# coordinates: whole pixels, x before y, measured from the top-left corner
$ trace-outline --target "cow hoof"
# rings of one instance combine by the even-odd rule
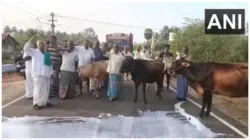
[[[203,118],[204,113],[199,113],[198,117],[199,116],[201,118]]]
[[[206,111],[205,114],[205,115],[207,118],[210,114],[210,112]]]
[[[100,97],[99,96],[95,96],[96,99],[100,99]]]

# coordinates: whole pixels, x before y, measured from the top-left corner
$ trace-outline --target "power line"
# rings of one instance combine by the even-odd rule
[[[18,4],[22,5],[29,8],[30,9],[31,9],[36,12],[40,14],[41,15],[42,15],[44,14],[39,11],[26,4],[19,2]]]
[[[68,16],[56,15],[57,17],[70,19],[81,20],[88,22],[92,22],[96,23],[109,25],[120,26],[124,27],[137,28],[146,29],[147,27],[138,26],[130,25],[121,24],[115,23],[105,22],[101,21],[97,21],[93,20],[85,19],[74,17]],[[161,30],[159,29],[153,28],[153,30]]]

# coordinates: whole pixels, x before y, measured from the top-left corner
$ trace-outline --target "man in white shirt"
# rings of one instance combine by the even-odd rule
[[[123,56],[126,57],[128,56],[133,57],[133,54],[128,50],[131,49],[127,46],[128,47],[125,47],[123,52],[122,53]],[[125,81],[129,80],[128,79],[128,77],[129,73],[128,72],[125,76],[124,74],[122,75]]]
[[[134,59],[141,59],[141,46],[138,46],[137,50],[135,51],[134,52]]]
[[[50,78],[52,74],[52,70],[50,58],[49,59],[50,54],[47,54],[50,52],[46,52],[45,43],[46,42],[39,42],[38,40],[38,49],[36,49],[32,48],[32,43],[30,42],[34,39],[32,38],[27,42],[24,47],[24,51],[29,55],[32,56],[32,76],[34,79],[34,83],[33,102],[33,108],[37,110],[38,110],[45,106],[49,107],[53,106],[49,101],[50,82]]]
[[[114,53],[111,53],[107,69],[107,71],[109,74],[109,78],[108,95],[110,100],[113,101],[118,99],[120,93],[121,87],[121,76],[120,69],[122,65],[124,58],[120,52],[119,54],[119,46],[118,44],[114,44]]]
[[[28,55],[27,56],[27,52],[25,50],[23,54],[23,58],[25,61],[25,68],[26,84],[26,93],[25,95],[26,99],[31,99],[33,98],[34,82],[32,76],[32,57]],[[33,48],[35,48],[35,45],[33,45]]]
[[[85,39],[84,46],[75,46],[75,50],[78,54],[79,61],[78,62],[78,73],[80,74],[82,68],[88,64],[92,64],[90,63],[94,62],[95,57],[93,49],[89,48],[89,42],[90,41],[86,40]],[[82,95],[82,78],[84,78],[87,82],[87,92],[89,92],[90,82],[89,78],[84,77],[80,77],[79,83],[80,91],[80,95]]]
[[[75,65],[78,60],[78,54],[74,49],[74,42],[72,41],[68,41],[66,45],[67,48],[58,50],[62,55],[62,64],[60,69],[61,73],[60,81],[59,86],[59,95],[60,99],[74,98],[75,96],[75,90],[77,74],[76,71],[76,65]]]

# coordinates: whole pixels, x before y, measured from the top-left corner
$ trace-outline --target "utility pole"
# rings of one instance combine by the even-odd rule
[[[54,15],[55,16],[53,12],[49,15],[51,16],[51,20],[47,20],[51,22],[52,33],[54,36],[55,33],[55,29],[54,31],[55,25],[54,23],[58,20],[56,20],[54,19]]]

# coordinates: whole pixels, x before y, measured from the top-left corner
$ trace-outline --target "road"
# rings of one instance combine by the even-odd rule
[[[138,127],[136,126],[145,127],[144,130],[139,130],[143,132],[147,130],[153,131],[156,129],[149,127],[151,126],[156,128],[160,131],[161,127],[164,126],[165,132],[170,132],[167,134],[159,135],[155,133],[151,135],[146,133],[142,135],[149,137],[157,137],[155,136],[164,137],[210,137],[208,133],[224,134],[215,136],[218,137],[241,138],[242,136],[227,126],[222,123],[212,116],[206,117],[200,120],[197,115],[201,109],[191,102],[179,103],[175,100],[175,91],[166,91],[162,93],[164,99],[160,100],[154,98],[155,92],[153,86],[150,86],[147,95],[148,105],[144,105],[143,103],[141,90],[139,90],[138,99],[138,103],[133,103],[134,91],[134,86],[132,82],[126,82],[123,86],[119,101],[115,102],[108,101],[106,94],[102,93],[101,99],[97,100],[92,97],[85,94],[84,95],[71,100],[61,100],[53,98],[51,100],[55,107],[37,111],[32,108],[32,101],[28,100],[22,99],[2,109],[2,115],[6,117],[22,117],[26,116],[55,117],[74,117],[78,116],[83,117],[97,117],[101,114],[123,115],[128,117],[131,116],[140,116],[139,110],[144,111],[148,110],[152,112],[157,111],[161,111],[165,114],[163,118],[156,115],[141,125],[142,121],[133,121],[134,123],[130,122],[131,124],[130,132],[134,132],[134,129]],[[113,123],[97,120],[95,122],[95,126],[99,126],[97,131],[89,137],[130,137],[138,137],[129,133],[129,135],[121,136],[116,133],[111,135],[110,131],[108,136],[103,131],[107,129],[106,127],[110,127]],[[247,135],[248,133],[248,128],[240,124],[216,109],[212,108],[212,112]],[[188,126],[178,124],[170,124],[177,120],[183,120],[183,116],[188,116],[184,120],[194,125],[196,128],[188,128]],[[10,125],[8,128],[8,123],[3,123],[3,136],[8,137],[15,137],[14,134],[9,134]],[[47,135],[43,132],[45,135],[34,134],[33,137],[58,137],[58,135]],[[191,96],[188,97],[199,104],[201,102]],[[21,130],[15,124],[11,129]],[[30,137],[30,132],[24,136],[22,131],[22,137]],[[174,118],[174,120],[166,123],[169,118]],[[91,134],[93,129],[89,128],[88,131],[84,129],[86,133],[91,129]],[[43,128],[38,131],[43,131],[47,130]],[[79,128],[82,134],[83,128]],[[123,121],[128,122],[128,118],[127,118]],[[122,129],[120,128],[116,128],[112,127],[112,129]],[[125,124],[120,126],[128,127]],[[90,122],[94,120],[84,120]],[[58,132],[62,128],[58,127]],[[181,133],[176,133],[177,131],[181,131]],[[158,125],[157,120],[161,123]],[[91,128],[93,125],[88,124]],[[155,119],[155,122],[150,122]],[[162,125],[163,122],[167,124]],[[173,115],[170,114],[174,111]],[[204,124],[204,129],[202,125],[202,124]],[[71,127],[76,127],[75,125]],[[177,128],[175,127],[181,125]],[[193,133],[193,135],[188,135]],[[76,138],[77,134],[75,134]]]

